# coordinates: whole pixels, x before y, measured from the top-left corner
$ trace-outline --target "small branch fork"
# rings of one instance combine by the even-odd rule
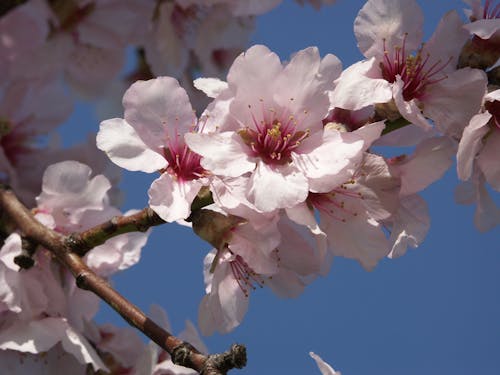
[[[171,355],[172,361],[176,364],[194,369],[201,375],[224,375],[233,368],[243,368],[246,364],[246,350],[243,345],[233,344],[227,352],[211,355],[203,355],[191,345],[174,336],[159,326],[149,318],[139,309],[110,286],[106,281],[95,274],[83,261],[80,256],[84,254],[93,247],[103,243],[109,238],[124,233],[135,231],[145,231],[150,227],[164,222],[148,208],[130,216],[118,217],[81,233],[74,234],[68,237],[49,229],[35,219],[28,209],[17,199],[13,192],[0,185],[0,210],[14,223],[27,239],[41,245],[53,253],[61,264],[67,268],[73,275],[79,288],[91,291],[97,295],[115,310],[131,325],[138,329]]]

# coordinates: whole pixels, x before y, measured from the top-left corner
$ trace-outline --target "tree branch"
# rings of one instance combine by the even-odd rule
[[[109,239],[118,235],[131,232],[145,232],[151,227],[167,223],[157,215],[151,208],[148,207],[134,214],[126,216],[116,216],[105,222],[79,233],[74,233],[68,236],[65,244],[70,247],[72,251],[82,257],[93,248],[104,243]],[[192,213],[198,212],[204,207],[213,203],[212,195],[208,188],[202,188],[192,203],[191,208]],[[185,220],[190,221],[192,216]]]
[[[74,252],[80,256],[84,256],[91,249],[102,244],[111,238],[121,234],[138,231],[143,232],[147,231],[150,227],[159,225],[165,223],[153,210],[148,207],[134,214],[126,216],[116,216],[107,221],[85,231],[78,233],[74,233],[67,237],[67,244]]]
[[[244,346],[235,344],[225,353],[206,356],[202,354],[191,345],[174,336],[159,326],[134,305],[112,288],[106,281],[95,274],[72,249],[71,242],[69,238],[46,227],[35,219],[28,209],[19,201],[12,191],[0,186],[0,206],[6,215],[28,239],[37,243],[53,253],[62,265],[66,267],[73,275],[79,288],[91,291],[101,298],[116,311],[130,324],[138,329],[170,354],[174,363],[180,365],[191,368],[203,375],[223,375],[233,368],[243,368],[246,364],[246,351]],[[84,232],[78,235],[85,239],[84,233],[93,241],[101,240],[100,233],[104,232],[103,228]],[[131,216],[123,217],[123,228],[131,228],[132,222],[142,216]],[[146,209],[140,212],[153,223],[156,219],[151,217]],[[120,234],[124,232],[117,233],[122,229],[115,229],[112,233]]]

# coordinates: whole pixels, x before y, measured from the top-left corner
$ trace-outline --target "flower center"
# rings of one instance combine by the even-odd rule
[[[392,83],[396,81],[396,76],[399,75],[404,83],[403,90],[403,97],[406,102],[414,98],[419,99],[424,95],[427,86],[441,81],[448,77],[443,74],[438,75],[450,62],[452,57],[446,62],[438,61],[431,65],[428,64],[430,57],[428,53],[424,58],[422,55],[422,47],[414,54],[408,53],[405,48],[406,38],[407,34],[405,34],[402,47],[395,47],[393,52],[387,51],[385,39],[383,43],[384,51],[384,58],[380,65],[383,78]]]
[[[190,150],[187,145],[183,144],[184,145],[169,145],[172,147],[164,147],[163,152],[164,156],[168,162],[168,167],[163,172],[165,171],[180,181],[188,181],[200,178],[206,175],[206,172],[200,164],[201,156]]]
[[[274,117],[271,121],[262,120],[258,122],[253,116],[254,128],[247,127],[238,131],[245,144],[249,146],[254,156],[259,156],[266,164],[281,165],[291,162],[291,154],[310,134],[309,128],[304,131],[297,131],[297,122],[292,114],[291,115],[284,121]]]

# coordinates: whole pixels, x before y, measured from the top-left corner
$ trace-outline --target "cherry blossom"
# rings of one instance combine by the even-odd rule
[[[367,59],[353,65],[343,72],[331,97],[334,107],[356,110],[377,103],[383,104],[383,116],[391,120],[401,117],[427,131],[431,131],[431,125],[426,118],[431,119],[440,131],[455,137],[459,137],[466,123],[478,111],[480,104],[479,97],[484,93],[486,82],[484,74],[480,70],[463,69],[455,70],[462,46],[468,37],[456,12],[449,12],[444,16],[430,40],[421,46],[423,17],[420,8],[414,0],[403,1],[395,0],[386,1],[378,0],[369,0],[359,12],[354,25],[358,46]]]
[[[201,301],[199,309],[199,325],[203,334],[210,335],[216,331],[227,334],[241,323],[247,311],[251,291],[268,286],[279,296],[289,298],[297,297],[307,284],[320,274],[326,274],[329,262],[323,238],[319,234],[315,239],[305,226],[298,225],[284,216],[276,216],[266,217],[259,214],[260,219],[255,216],[250,221],[235,221],[234,225],[229,227],[219,246],[207,254],[204,261],[204,275],[207,295]],[[213,214],[207,213],[211,220],[204,223],[222,220]],[[196,231],[196,218],[194,218],[193,227]]]
[[[0,277],[4,282],[0,290],[0,311],[3,317],[0,327],[0,349],[39,354],[53,349],[59,342],[64,351],[70,354],[81,364],[91,363],[95,370],[107,368],[88,340],[87,323],[97,313],[99,300],[97,296],[87,291],[77,288],[71,275],[54,262],[49,252],[42,248],[38,248],[34,255],[35,266],[21,272],[14,259],[22,252],[23,244],[19,234],[13,232],[6,240],[0,251]],[[110,187],[109,181],[101,175],[90,178],[92,171],[86,166],[72,160],[52,165],[47,169],[43,177],[42,192],[37,198],[36,218],[48,227],[65,234],[86,229],[121,213],[110,205],[107,193]],[[112,239],[90,251],[86,256],[88,265],[96,272],[106,277],[122,269],[130,267],[139,260],[140,252],[146,241],[148,234],[134,233],[118,238]]]
[[[200,156],[193,152],[184,142],[183,135],[188,132],[203,131],[203,126],[198,127],[198,123],[186,93],[175,79],[168,77],[162,77],[147,81],[138,81],[129,88],[125,94],[123,101],[125,109],[124,119],[117,118],[102,121],[97,138],[97,147],[105,152],[114,163],[123,168],[134,171],[141,171],[149,173],[159,171],[162,175],[154,181],[149,190],[149,205],[160,217],[169,222],[187,218],[189,216],[191,203],[202,186],[207,184],[207,173],[200,164]]]
[[[244,199],[249,200],[259,211],[269,212],[279,208],[291,207],[304,201],[310,188],[316,189],[330,177],[348,167],[358,156],[363,143],[360,139],[346,142],[340,137],[323,136],[323,119],[328,111],[329,103],[326,91],[340,71],[340,63],[334,55],[328,55],[321,60],[317,48],[310,48],[300,51],[292,57],[289,63],[283,66],[278,57],[265,46],[254,46],[237,58],[228,73],[227,89],[221,91],[206,111],[208,133],[186,134],[186,141],[191,148],[202,156],[201,165],[215,175],[229,177],[239,177],[249,173],[250,179]]]

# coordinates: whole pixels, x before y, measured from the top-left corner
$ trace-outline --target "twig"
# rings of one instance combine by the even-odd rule
[[[116,216],[105,222],[80,233],[74,233],[67,237],[67,244],[77,255],[84,256],[90,250],[95,247],[102,244],[109,239],[121,234],[138,231],[143,232],[147,231],[150,227],[159,225],[165,223],[153,210],[148,207],[134,214],[126,216]]]
[[[105,222],[79,233],[74,233],[68,236],[66,245],[70,247],[76,254],[82,257],[91,249],[104,243],[109,239],[118,235],[131,232],[146,232],[149,228],[166,223],[150,208],[148,207],[134,214],[126,216],[116,216]],[[191,206],[192,213],[196,213],[204,207],[213,203],[212,195],[208,188],[202,188],[194,200]],[[186,221],[192,220],[190,216]]]
[[[246,364],[246,351],[244,345],[233,345],[229,351],[221,354],[209,355],[203,355],[190,344],[181,340],[159,326],[149,318],[138,308],[113,289],[106,281],[95,274],[71,248],[67,237],[46,227],[35,219],[30,212],[17,198],[12,191],[0,186],[0,207],[10,219],[22,232],[26,238],[39,244],[53,253],[62,265],[66,267],[75,276],[77,287],[94,292],[123,317],[128,323],[137,328],[172,356],[172,361],[176,364],[191,368],[203,375],[223,375],[233,368],[243,368]]]

